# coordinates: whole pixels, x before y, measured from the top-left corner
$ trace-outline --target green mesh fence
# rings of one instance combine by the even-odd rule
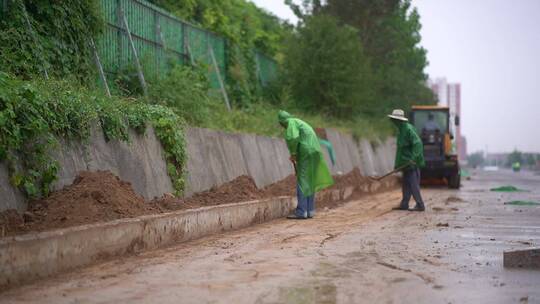
[[[98,42],[98,50],[105,72],[111,74],[128,65],[133,64],[134,60],[121,12],[123,11],[129,27],[137,53],[144,67],[144,71],[147,77],[156,77],[163,74],[172,62],[184,63],[186,54],[184,48],[184,23],[165,11],[145,1],[131,0],[101,0],[101,4],[107,25],[103,35]]]
[[[3,17],[7,11],[8,7],[8,0],[0,0],[0,17]]]
[[[207,31],[189,24],[177,18],[168,12],[144,0],[99,0],[106,23],[106,27],[103,34],[96,42],[100,59],[104,70],[111,85],[115,74],[121,69],[134,65],[134,58],[120,11],[124,12],[134,43],[138,55],[147,78],[159,77],[174,63],[189,64],[188,50],[190,51],[194,61],[207,67],[212,88],[219,89],[219,81],[212,64],[209,50],[212,49],[223,81],[226,81],[227,44],[225,39]],[[257,51],[256,56],[260,83],[264,86],[277,77],[277,64],[273,59]],[[0,16],[5,15],[11,0],[0,0]]]
[[[99,55],[105,71],[110,77],[120,69],[133,64],[133,54],[130,48],[128,37],[123,24],[120,11],[123,10],[139,57],[144,67],[145,76],[149,77],[162,75],[171,66],[170,62],[189,64],[188,52],[191,52],[194,61],[207,67],[212,88],[219,88],[219,81],[212,64],[209,50],[212,49],[223,81],[226,81],[226,40],[207,31],[184,22],[162,9],[148,2],[141,0],[101,0],[101,4],[107,24],[104,33],[97,43]],[[276,77],[277,65],[271,58],[259,53],[256,59],[260,61],[260,73],[261,83],[265,84]]]
[[[260,52],[256,52],[256,56],[258,71],[258,75],[260,83],[264,88],[266,86],[277,79],[278,75],[278,71],[276,62],[271,58],[264,54]]]

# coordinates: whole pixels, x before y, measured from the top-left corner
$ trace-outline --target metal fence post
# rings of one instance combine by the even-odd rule
[[[124,25],[130,44],[135,59],[136,67],[137,67],[139,80],[143,89],[144,95],[146,96],[148,95],[147,86],[142,69],[138,56],[129,27],[124,11],[122,7],[120,7],[120,10]]]
[[[109,88],[105,74],[96,48],[93,38],[90,38],[90,44],[92,48],[94,55],[95,62],[99,72],[100,76],[101,79],[104,84],[105,90],[108,97],[111,97],[110,89]]]
[[[185,65],[184,59],[185,59],[187,54],[186,39],[186,27],[184,23],[180,23],[181,27],[182,37],[182,46],[183,56],[182,61]]]
[[[196,63],[194,59],[193,54],[191,50],[189,34],[190,32],[187,30],[186,29],[184,37],[185,41],[184,40],[186,50],[186,54],[190,62],[191,66],[196,66]],[[188,27],[186,26],[188,25],[184,25],[184,28]]]
[[[263,79],[260,66],[260,62],[259,55],[257,51],[255,51],[255,55],[256,71],[256,75],[259,82],[259,84],[262,88],[264,86],[263,81]]]
[[[99,53],[103,69],[107,72],[119,71],[128,64],[135,64],[139,61],[137,68],[139,78],[149,77],[149,72],[159,74],[164,70],[168,70],[170,61],[181,62],[186,65],[197,66],[200,60],[212,66],[211,55],[208,50],[211,44],[214,50],[214,54],[221,70],[226,71],[230,63],[228,59],[234,52],[230,51],[235,47],[224,39],[223,50],[221,45],[223,38],[218,38],[211,33],[182,20],[165,11],[158,9],[147,1],[139,0],[99,0],[103,5],[107,21],[107,32],[103,37],[105,44],[95,41],[96,46],[100,46]],[[266,57],[261,53],[256,59],[257,66],[256,85],[267,85],[273,73],[268,73],[269,69],[274,67],[275,62]],[[151,55],[149,66],[141,66],[142,62],[141,54],[133,53],[134,45],[139,52],[148,52],[144,55]],[[241,55],[238,62],[244,66],[249,63]],[[218,89],[217,79],[212,75],[212,86]],[[225,75],[221,75],[223,83],[227,81]],[[136,54],[135,62],[131,61],[133,54]],[[135,31],[135,27],[141,28],[141,32]],[[158,63],[155,71],[152,63]],[[132,16],[140,16],[140,18],[129,18]],[[130,27],[134,28],[134,32],[130,32]],[[107,77],[115,77],[108,73]],[[126,28],[127,19],[130,23]],[[0,9],[3,2],[0,0]],[[142,67],[145,72],[142,76]]]
[[[158,22],[157,26],[157,30],[156,28],[158,35],[162,48],[166,53],[167,49],[166,43],[164,37],[162,33],[160,24]]]
[[[210,45],[208,49],[214,68],[217,75],[220,86],[220,88],[228,110],[231,111],[231,108],[226,90],[223,82],[221,77],[220,70],[217,64],[213,50],[213,49]]]
[[[155,39],[156,37],[155,41],[159,41],[161,45],[156,45],[156,52],[157,58],[156,62],[157,76],[159,77],[160,74],[161,62],[163,59],[165,62],[165,70],[167,70],[166,67],[169,57],[169,50],[167,47],[167,45],[163,34],[161,28],[160,20],[160,16],[158,15],[157,11],[154,11],[155,29]],[[160,58],[158,54],[162,53],[162,57]],[[161,53],[159,49],[159,48],[161,48]]]

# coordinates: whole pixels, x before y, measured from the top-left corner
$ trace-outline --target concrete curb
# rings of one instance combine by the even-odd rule
[[[6,286],[25,283],[116,257],[165,247],[222,232],[234,230],[284,217],[296,207],[296,197],[278,197],[270,199],[206,207],[201,208],[113,221],[29,234],[0,239],[0,286]],[[378,190],[387,189],[395,185],[395,180],[384,183],[371,183],[356,187],[349,187],[322,191],[317,197],[331,197],[335,202],[349,199],[354,192],[355,188],[365,193],[370,193]]]
[[[286,216],[296,207],[296,200],[291,197],[279,197],[265,200],[206,207],[202,208],[114,221],[30,234],[0,239],[0,286],[3,286],[28,282],[122,255],[156,249],[218,233],[242,228]]]

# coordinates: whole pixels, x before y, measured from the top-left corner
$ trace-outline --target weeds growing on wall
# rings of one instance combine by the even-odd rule
[[[129,141],[129,129],[132,128],[143,134],[148,124],[152,125],[164,148],[168,164],[168,171],[178,195],[184,190],[184,167],[186,160],[184,132],[184,121],[170,109],[159,105],[150,105],[132,100],[105,97],[69,81],[42,80],[24,81],[4,73],[0,73],[0,161],[7,161],[11,183],[22,190],[30,197],[34,198],[48,195],[52,184],[56,180],[59,167],[50,152],[60,147],[58,138],[69,140],[87,141],[90,137],[93,126],[100,125],[107,140]]]

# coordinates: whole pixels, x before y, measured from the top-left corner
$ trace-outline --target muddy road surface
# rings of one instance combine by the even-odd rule
[[[314,303],[540,303],[540,270],[506,269],[502,266],[503,251],[540,246],[540,206],[506,206],[505,201],[518,200],[540,201],[540,176],[525,172],[517,174],[502,172],[475,172],[470,181],[464,181],[462,190],[456,191],[440,188],[423,189],[428,211],[421,213],[389,210],[400,200],[400,193],[395,191],[362,198],[333,210],[321,211],[315,219],[299,221],[279,220],[238,231],[206,238],[166,249],[101,264],[3,292],[0,296],[0,303]],[[513,185],[531,192],[497,193],[488,189],[506,185]]]

